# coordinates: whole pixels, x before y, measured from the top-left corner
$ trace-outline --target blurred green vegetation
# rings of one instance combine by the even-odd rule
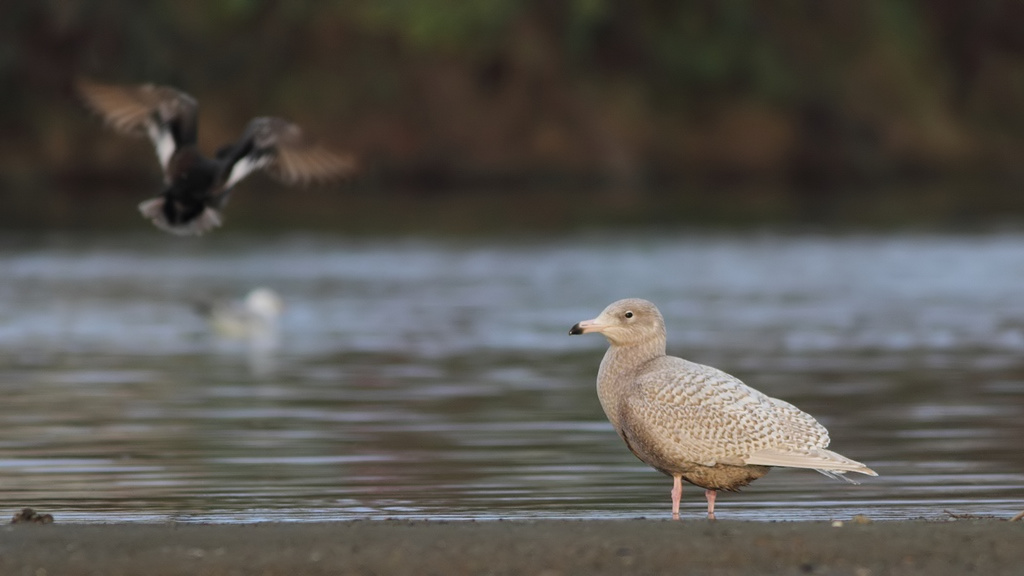
[[[560,2],[537,0],[208,0],[202,3],[120,0],[15,0],[0,7],[0,192],[27,212],[40,205],[40,190],[76,190],[62,201],[105,190],[159,188],[157,167],[146,147],[105,130],[76,103],[72,82],[81,75],[108,82],[173,84],[196,96],[201,103],[200,144],[208,152],[236,136],[251,116],[274,114],[297,120],[324,141],[361,157],[360,189],[435,197],[482,189],[515,193],[524,189],[606,190],[592,197],[611,211],[627,205],[709,206],[724,198],[747,205],[739,212],[827,214],[863,190],[905,191],[917,206],[964,204],[962,210],[1024,211],[1018,192],[1024,171],[1024,2],[1009,0],[804,0],[567,0]],[[918,192],[934,183],[935,196]],[[948,202],[952,188],[963,198]]]

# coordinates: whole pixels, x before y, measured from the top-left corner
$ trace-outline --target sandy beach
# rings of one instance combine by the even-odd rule
[[[258,574],[267,576],[308,574],[415,575],[531,574],[548,576],[610,574],[848,574],[858,576],[889,574],[1008,574],[1024,572],[1024,523],[990,519],[972,520],[845,523],[811,522],[777,523],[689,520],[642,520],[437,522],[433,521],[362,521],[302,524],[199,525],[195,524],[11,525],[0,528],[0,573],[11,575],[209,575]]]

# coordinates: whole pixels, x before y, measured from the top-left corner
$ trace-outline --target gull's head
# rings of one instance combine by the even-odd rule
[[[665,325],[662,315],[654,304],[646,300],[634,298],[617,301],[609,305],[595,318],[579,322],[571,328],[569,335],[592,333],[602,333],[613,345],[628,346],[638,344],[657,338],[665,339]]]

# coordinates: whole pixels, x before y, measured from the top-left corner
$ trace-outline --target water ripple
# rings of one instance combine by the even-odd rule
[[[769,394],[785,398],[816,415],[831,429],[835,449],[868,463],[882,474],[853,487],[804,471],[775,471],[745,490],[719,498],[720,517],[755,520],[848,518],[859,513],[877,519],[934,518],[953,513],[1012,515],[1020,510],[1024,468],[1018,453],[1024,413],[1024,300],[1019,294],[1024,238],[1018,235],[932,236],[641,235],[481,241],[356,241],[330,237],[234,238],[227,234],[199,243],[174,243],[161,236],[57,239],[0,251],[0,498],[14,506],[35,506],[65,522],[156,521],[236,522],[348,520],[358,518],[623,518],[667,516],[669,480],[633,459],[604,419],[593,388],[604,341],[567,336],[568,327],[622,296],[639,295],[658,301],[667,319],[671,352],[726,369]],[[207,296],[237,296],[260,284],[281,292],[288,306],[277,339],[259,344],[216,339],[190,306]],[[684,516],[701,517],[704,504],[701,489],[685,488]]]

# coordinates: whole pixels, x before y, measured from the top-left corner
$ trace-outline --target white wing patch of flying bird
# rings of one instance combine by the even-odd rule
[[[272,160],[270,154],[265,153],[258,155],[250,154],[243,157],[236,162],[232,167],[228,177],[224,186],[225,189],[229,189],[253,172],[263,168],[270,164]]]
[[[166,173],[169,163],[177,147],[172,134],[170,130],[154,121],[149,121],[146,125],[148,135],[154,146],[159,162]]]

